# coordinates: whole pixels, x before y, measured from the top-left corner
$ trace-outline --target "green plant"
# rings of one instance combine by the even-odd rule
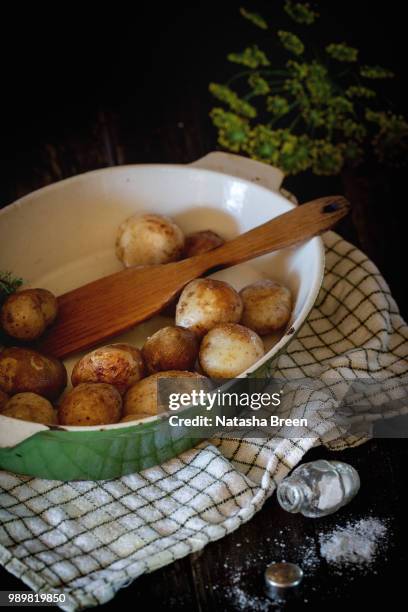
[[[19,278],[14,277],[11,272],[5,271],[0,271],[0,308],[8,296],[15,292],[22,284],[23,280]],[[8,340],[0,326],[0,348],[8,343]]]
[[[274,66],[271,52],[267,53],[254,44],[237,53],[230,53],[227,57],[230,62],[244,66],[245,70],[233,75],[226,84],[211,83],[209,87],[211,94],[224,105],[212,108],[210,116],[218,132],[218,142],[225,149],[246,154],[253,158],[279,167],[288,174],[295,174],[308,169],[319,175],[334,175],[339,173],[345,164],[359,164],[367,150],[371,150],[381,163],[399,165],[405,161],[408,144],[408,124],[403,117],[381,108],[378,94],[373,86],[377,80],[393,78],[392,72],[380,66],[367,66],[358,64],[359,51],[343,42],[323,44],[319,57],[312,57],[298,33],[278,29],[274,34],[276,42],[282,46],[289,55],[283,66]],[[319,16],[308,3],[284,0],[283,7],[286,14],[298,27],[311,26]],[[241,8],[241,15],[255,26],[264,30],[269,29],[268,23],[262,16]]]
[[[0,271],[0,307],[7,297],[14,292],[21,286],[23,282],[21,278],[17,278],[13,276],[11,272],[5,271]]]

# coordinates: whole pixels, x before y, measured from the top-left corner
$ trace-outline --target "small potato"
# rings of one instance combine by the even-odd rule
[[[2,415],[22,420],[45,424],[57,424],[57,415],[51,403],[46,399],[34,393],[25,392],[14,395],[7,403],[1,412]]]
[[[31,290],[26,290],[35,292],[40,303],[46,326],[52,324],[56,317],[58,312],[58,305],[56,297],[50,291],[43,289],[35,289]]]
[[[51,400],[57,398],[67,384],[67,373],[64,365],[57,359],[43,355],[35,351],[29,349],[16,347],[7,348],[0,352],[0,389],[4,392],[11,395],[24,392],[32,392]]]
[[[288,288],[272,280],[261,280],[249,285],[241,290],[240,294],[242,298],[244,306],[241,323],[261,335],[265,335],[280,329],[288,323],[291,315],[292,307],[292,301],[291,294]]]
[[[0,389],[0,412],[6,404],[9,399],[8,395],[2,391]]]
[[[122,400],[120,395],[116,388],[110,384],[100,383],[82,383],[74,388],[62,399],[58,409],[58,418],[61,425],[81,426],[104,425],[118,422],[120,420],[122,411]]]
[[[177,305],[176,312],[176,325],[189,329],[194,332],[200,337],[204,336],[211,329],[221,323],[237,323],[241,318],[243,306],[241,298],[237,292],[228,284],[222,281],[200,278],[189,283],[182,292]]]
[[[186,236],[184,252],[184,257],[186,258],[205,253],[210,251],[222,245],[225,241],[216,233],[210,230],[205,230],[193,233]]]
[[[36,339],[42,335],[47,327],[54,321],[57,313],[57,301],[54,295],[46,289],[27,289],[11,294],[2,306],[1,313],[1,324],[5,332],[12,337],[22,340],[32,340]]]
[[[239,324],[224,324],[216,327],[209,331],[203,339],[200,349],[199,358],[200,364],[204,372],[209,376],[215,378],[234,378],[243,372],[264,355],[265,350],[262,340],[254,331]]]
[[[195,372],[170,370],[157,373],[150,376],[138,382],[129,389],[124,399],[124,407],[123,414],[124,416],[137,414],[141,418],[158,414],[158,396],[157,381],[161,378],[177,378],[182,379],[189,378],[191,382],[184,381],[179,383],[178,392],[188,392],[197,387],[196,379],[205,379],[205,377]]]
[[[184,236],[182,231],[168,216],[149,214],[131,216],[119,226],[116,244],[116,253],[119,260],[123,262],[126,267],[137,265],[160,264],[175,261],[181,258],[184,246]]]
[[[149,372],[152,373],[169,370],[188,370],[193,369],[198,355],[199,345],[198,340],[194,332],[184,328],[168,326],[159,330],[147,339],[142,349],[142,354]]]
[[[128,344],[122,344],[118,343],[104,346],[93,351],[84,356],[81,360],[77,362],[72,372],[71,380],[74,387],[81,383],[87,382],[112,384],[123,395],[127,390],[131,386],[143,377],[145,373],[145,368],[141,353],[139,349]]]

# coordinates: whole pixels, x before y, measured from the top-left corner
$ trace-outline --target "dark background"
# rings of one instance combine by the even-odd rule
[[[224,82],[233,69],[224,58],[229,51],[239,51],[252,42],[267,45],[271,34],[265,34],[238,16],[239,2],[221,0],[217,2],[119,3],[95,5],[87,10],[85,4],[17,6],[3,11],[0,29],[1,95],[0,104],[0,207],[36,188],[86,170],[121,163],[166,162],[187,163],[217,148],[216,135],[207,114],[214,103],[208,93],[209,81]],[[377,575],[334,576],[324,564],[316,576],[307,579],[303,600],[294,607],[343,606],[363,596],[367,605],[391,600],[405,589],[395,577],[407,561],[404,509],[401,496],[406,482],[407,448],[404,440],[374,441],[338,456],[359,468],[363,484],[361,494],[342,513],[342,518],[359,518],[370,512],[390,519],[393,532],[389,552],[376,564]],[[296,551],[306,535],[316,534],[320,522],[282,513],[274,496],[254,519],[231,536],[208,546],[202,554],[188,558],[143,578],[121,593],[114,603],[123,604],[127,595],[139,608],[182,610],[235,609],[222,588],[227,587],[231,568],[242,563],[248,555],[261,551],[264,557],[276,558],[278,551],[266,543],[266,534],[282,527],[288,528],[288,556],[296,557]],[[406,170],[389,170],[366,163],[356,175],[330,178],[301,174],[284,183],[301,201],[336,192],[345,192],[353,203],[353,215],[339,227],[339,232],[365,250],[381,269],[406,317],[408,304],[405,288],[406,232],[403,221],[406,205],[405,180]],[[402,3],[394,0],[386,2],[319,2],[320,24],[304,37],[307,44],[346,41],[360,49],[361,63],[385,65],[399,76],[384,91],[392,109],[403,113],[406,108],[406,30]],[[261,594],[264,564],[260,557],[244,580],[248,592]],[[265,15],[275,26],[275,1],[241,3]],[[0,571],[1,588],[23,588],[20,582]],[[306,458],[335,457],[322,448]],[[230,569],[224,567],[226,558]]]
[[[90,169],[118,163],[171,162],[189,162],[216,148],[216,134],[207,115],[214,102],[208,92],[209,81],[224,82],[237,67],[226,61],[227,52],[241,50],[252,41],[271,49],[278,65],[282,58],[270,32],[265,33],[239,16],[241,2],[228,0],[197,2],[133,3],[118,2],[109,7],[72,3],[47,10],[40,5],[4,10],[0,30],[1,93],[0,136],[0,206],[46,183]],[[405,171],[392,171],[369,167],[358,180],[318,177],[306,173],[287,179],[286,186],[294,191],[301,201],[344,190],[355,206],[353,221],[345,224],[347,237],[361,246],[381,268],[403,310],[408,306],[401,282],[401,245],[405,240],[405,229],[400,219],[405,207]],[[406,30],[402,4],[396,0],[387,2],[343,1],[313,3],[322,15],[315,26],[302,28],[302,36],[309,47],[316,48],[324,42],[346,41],[359,48],[361,63],[381,64],[395,71],[397,79],[385,82],[384,97],[394,111],[404,112],[407,106],[406,79]],[[283,11],[272,8],[282,2],[265,1],[242,4],[267,16],[274,27],[291,27],[293,22],[282,22]]]

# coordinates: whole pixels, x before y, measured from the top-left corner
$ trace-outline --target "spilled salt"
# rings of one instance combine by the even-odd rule
[[[367,566],[374,561],[380,546],[384,542],[387,531],[386,525],[378,519],[370,517],[369,518],[347,523],[345,527],[339,527],[328,533],[323,533],[319,534],[320,552],[321,555],[328,563],[340,566],[344,565]]]
[[[265,539],[274,550],[275,554],[271,554],[269,550],[264,552],[250,553],[246,551],[239,568],[234,567],[232,560],[227,557],[227,562],[223,564],[230,582],[228,586],[223,588],[224,595],[232,607],[239,612],[262,612],[276,608],[280,608],[282,600],[273,601],[266,596],[258,595],[252,591],[257,591],[259,582],[267,565],[275,560],[284,561],[285,549],[288,543],[281,540],[289,538],[289,529],[281,529],[276,537],[269,537]],[[315,541],[312,537],[306,537],[302,544],[296,546],[296,553],[290,555],[290,560],[297,562],[309,576],[313,574],[320,563],[317,553]]]
[[[245,611],[250,610],[254,612],[266,612],[270,607],[270,601],[265,597],[260,597],[249,592],[242,586],[242,580],[244,576],[244,572],[238,570],[230,577],[231,585],[225,589],[224,593],[229,601],[234,607],[236,610]]]
[[[246,592],[240,587],[236,586],[228,593],[227,591],[227,597],[229,594],[229,599],[236,609],[244,611],[245,610],[250,610],[253,612],[265,612],[270,609],[270,602],[267,598],[263,598],[251,595]]]
[[[238,567],[236,556],[231,559],[227,556],[223,564],[230,584],[221,588],[229,604],[238,612],[262,612],[280,607],[282,602],[272,600],[259,594],[259,585],[265,569],[271,562],[287,560],[298,564],[303,570],[307,578],[316,574],[323,558],[331,567],[331,573],[342,575],[342,567],[347,567],[348,580],[355,578],[350,571],[356,569],[356,577],[367,571],[374,571],[373,564],[380,551],[384,551],[387,543],[388,529],[387,522],[374,517],[369,516],[361,519],[347,522],[337,526],[331,530],[325,530],[320,533],[317,542],[310,536],[304,537],[302,542],[292,545],[290,528],[279,529],[276,536],[264,538],[267,545],[263,550],[256,553],[249,552],[243,547],[238,547],[242,554]],[[310,594],[318,591],[320,587],[309,583],[307,590]],[[305,605],[308,599],[304,599]]]

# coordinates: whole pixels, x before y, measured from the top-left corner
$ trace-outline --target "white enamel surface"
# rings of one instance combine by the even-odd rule
[[[40,424],[16,419],[4,416],[0,416],[0,447],[10,447],[18,444],[27,438],[39,432],[49,430],[47,426]]]
[[[282,171],[276,167],[272,167],[264,163],[243,157],[235,154],[220,152],[212,152],[190,165],[195,167],[212,170],[225,174],[248,180],[254,183],[259,184],[268,189],[274,191],[279,191],[284,175]]]
[[[211,229],[229,239],[269,220],[293,207],[292,203],[280,195],[251,182],[221,173],[189,166],[161,165],[136,165],[109,168],[91,172],[62,181],[28,195],[0,211],[0,248],[1,268],[9,270],[25,279],[28,285],[47,288],[58,295],[97,278],[121,269],[123,265],[116,259],[114,246],[117,227],[127,217],[136,213],[151,212],[170,215],[186,233],[198,230]],[[261,278],[272,278],[289,286],[295,298],[294,308],[290,325],[298,329],[312,307],[320,287],[323,273],[323,252],[321,240],[316,238],[296,248],[286,249],[218,273],[214,277],[228,281],[238,290],[247,284]],[[146,337],[173,320],[160,316],[115,339],[141,345]],[[267,354],[250,369],[252,371],[271,358],[290,340],[291,336],[266,338]],[[281,177],[278,170],[269,185],[279,187]],[[80,354],[66,361],[69,373]],[[6,429],[0,425],[0,446],[2,433]],[[106,428],[118,428],[117,424]]]

